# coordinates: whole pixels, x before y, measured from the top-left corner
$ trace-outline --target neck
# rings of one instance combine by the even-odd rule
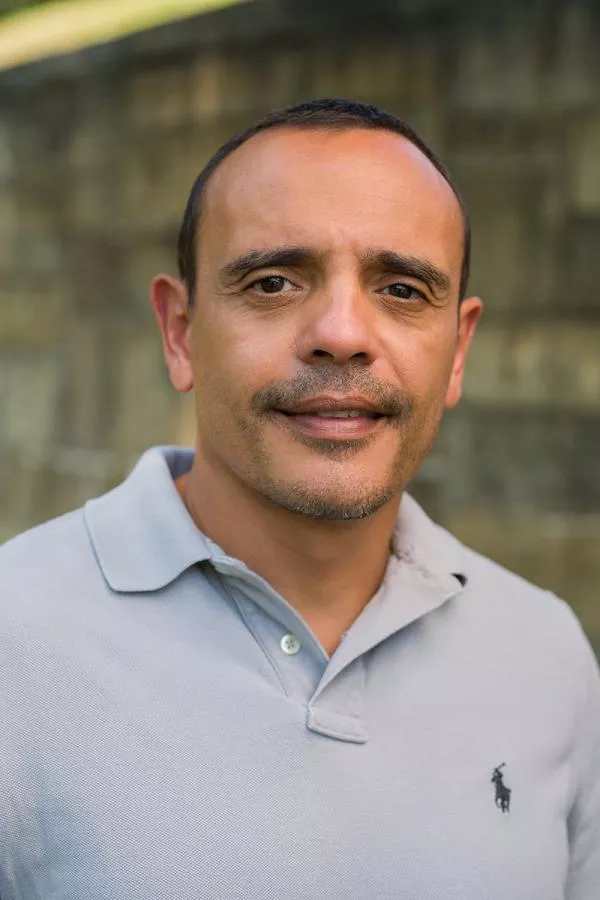
[[[376,592],[388,566],[392,536],[400,500],[399,496],[366,519],[347,521],[328,521],[309,519],[279,507],[231,475],[216,472],[196,453],[191,471],[177,481],[177,487],[190,514],[200,529],[231,556],[241,560],[253,571],[262,577],[297,610],[330,655],[338,645],[342,636]]]

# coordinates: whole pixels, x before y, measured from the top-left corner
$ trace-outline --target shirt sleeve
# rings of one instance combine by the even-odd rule
[[[585,697],[579,721],[576,774],[574,797],[568,820],[568,827],[570,851],[570,862],[565,900],[589,900],[600,895],[600,672],[593,652],[578,623],[580,635],[582,639]]]

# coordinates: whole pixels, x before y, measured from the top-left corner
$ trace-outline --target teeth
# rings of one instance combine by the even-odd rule
[[[367,414],[363,411],[355,410],[338,410],[334,411],[319,412],[315,413],[318,417],[331,418],[359,417]]]

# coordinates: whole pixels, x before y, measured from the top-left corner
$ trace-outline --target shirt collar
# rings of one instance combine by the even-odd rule
[[[223,551],[198,529],[181,500],[173,481],[190,469],[193,459],[193,450],[170,446],[152,448],[143,455],[129,476],[112,491],[87,503],[84,509],[85,522],[101,569],[110,587],[117,592],[147,592],[164,588],[190,567],[200,562],[227,559]],[[467,582],[461,544],[444,530],[432,522],[414,499],[404,494],[394,534],[394,555],[428,577],[446,585]]]
[[[87,503],[84,508],[84,517],[100,567],[110,587],[117,592],[141,592],[159,590],[170,583],[191,566],[213,557],[215,545],[198,529],[181,500],[174,481],[191,467],[194,451],[175,447],[156,447],[145,452],[129,476],[112,491]]]
[[[465,569],[465,555],[463,545],[442,527],[433,522],[413,497],[404,493],[394,531],[393,546],[394,554],[398,559],[410,564],[413,568],[441,581],[447,581],[449,575],[458,580],[463,587],[468,579]]]

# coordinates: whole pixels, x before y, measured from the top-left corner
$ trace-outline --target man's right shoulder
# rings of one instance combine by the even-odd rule
[[[0,608],[22,601],[29,603],[34,602],[36,598],[45,602],[54,595],[60,596],[69,591],[70,587],[98,574],[98,567],[85,522],[83,509],[80,508],[20,534],[0,546]]]

